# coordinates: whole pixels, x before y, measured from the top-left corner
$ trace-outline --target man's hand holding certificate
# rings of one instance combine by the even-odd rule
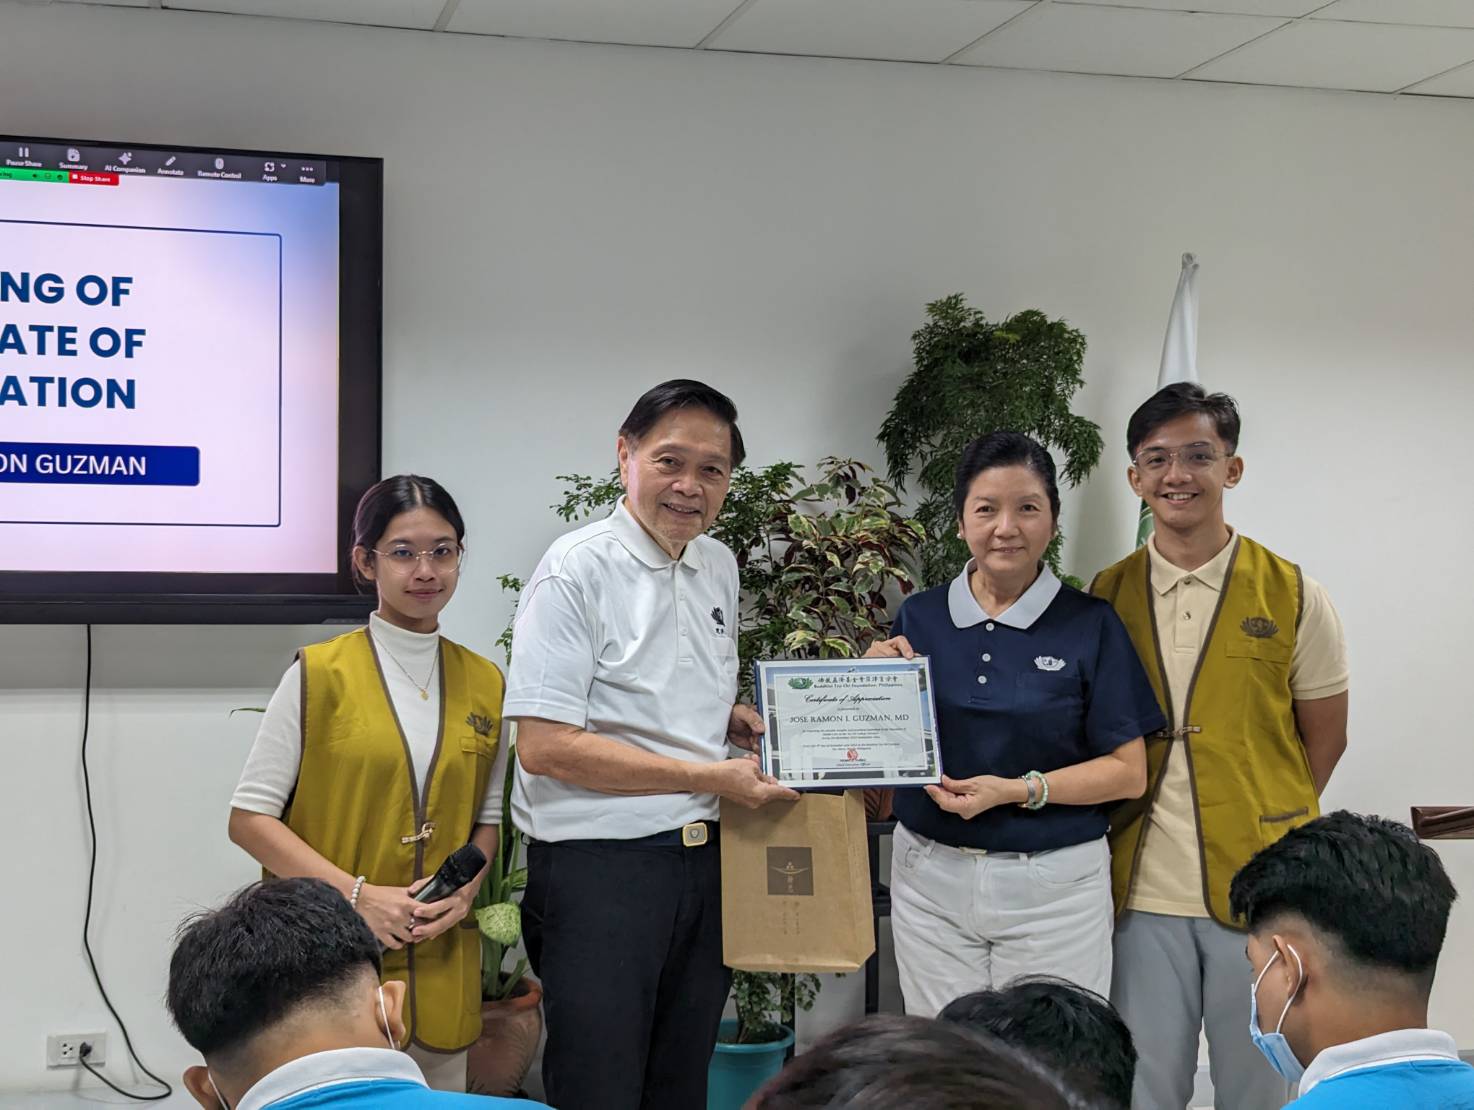
[[[920,656],[910,659],[794,660],[755,663],[758,706],[766,726],[762,744],[763,769],[782,784],[797,789],[809,788],[918,786],[941,782],[941,771],[928,660]]]

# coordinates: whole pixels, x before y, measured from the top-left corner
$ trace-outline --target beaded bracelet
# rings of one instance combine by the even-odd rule
[[[356,904],[362,888],[365,882],[366,876],[361,875],[356,878],[349,900],[350,902],[350,907],[356,910]]]
[[[1030,808],[1035,801],[1038,795],[1038,788],[1035,779],[1028,774],[1020,776],[1021,781],[1025,782],[1026,790],[1026,799],[1022,802],[1018,803],[1021,808]]]
[[[1025,808],[1031,810],[1038,810],[1043,808],[1048,804],[1049,796],[1049,786],[1047,778],[1040,772],[1032,770],[1021,776],[1029,782],[1029,796],[1025,802],[1020,804]],[[1039,791],[1037,798],[1033,788],[1037,784]]]

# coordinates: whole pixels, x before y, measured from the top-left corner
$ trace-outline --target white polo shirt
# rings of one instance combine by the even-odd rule
[[[739,586],[736,559],[721,542],[701,535],[686,546],[679,560],[672,560],[640,525],[621,498],[612,515],[555,540],[523,592],[516,623],[504,712],[505,717],[536,717],[569,724],[652,753],[698,763],[713,763],[727,758],[726,734],[737,687],[737,611]],[[718,798],[711,794],[612,795],[527,773],[518,762],[512,797],[512,814],[517,827],[536,840],[632,839],[718,816]]]

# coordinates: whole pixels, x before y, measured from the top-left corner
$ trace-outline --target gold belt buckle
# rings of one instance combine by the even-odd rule
[[[704,820],[685,824],[681,830],[683,847],[689,848],[701,846],[708,843],[708,829]]]

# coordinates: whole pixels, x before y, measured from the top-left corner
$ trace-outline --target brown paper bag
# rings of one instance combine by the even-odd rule
[[[794,972],[845,972],[858,970],[875,949],[866,821],[860,790],[838,795],[807,793],[796,803],[776,802],[755,810],[722,802],[720,843],[722,874],[724,963],[738,970]]]

